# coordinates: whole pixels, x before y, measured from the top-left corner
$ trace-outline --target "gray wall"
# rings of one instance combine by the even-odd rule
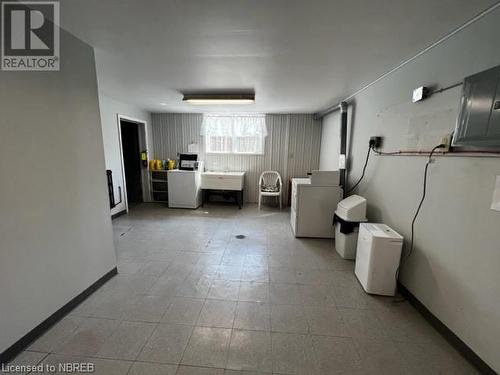
[[[321,152],[320,155],[320,169],[329,170],[335,170],[339,169],[340,140],[340,134],[339,117],[335,113],[327,116],[322,119]]]
[[[495,177],[500,174],[500,159],[483,157],[440,157],[430,166],[428,196],[416,225],[416,249],[402,273],[403,284],[496,371],[500,371],[500,250],[500,212],[490,210]],[[421,103],[411,104],[411,95],[413,88],[423,85],[447,86],[461,80],[466,76],[500,64],[500,51],[497,38],[500,31],[500,9],[492,13],[426,53],[355,97],[350,117],[352,172],[349,179],[352,184],[359,176],[365,157],[369,136],[380,135],[385,137],[384,150],[415,149],[428,149],[439,143],[441,135],[452,131],[458,112],[460,88],[438,94]],[[373,156],[370,162],[367,174],[357,191],[369,200],[369,220],[385,222],[409,239],[411,220],[422,192],[422,176],[426,157],[381,157]],[[335,158],[339,147],[323,144],[321,159]],[[339,113],[332,115],[334,124],[339,122]],[[324,127],[324,132],[334,131]]]
[[[116,264],[107,192],[101,126],[100,122],[94,57],[92,48],[61,31],[61,72],[0,72],[0,216],[0,353],[113,268]]]
[[[119,138],[118,115],[120,115],[146,122],[146,136],[150,148],[152,148],[152,139],[150,114],[133,105],[118,101],[100,92],[99,93],[99,100],[102,128],[105,158],[106,168],[112,170],[113,174],[113,183],[114,187],[115,201],[119,202],[119,192],[118,187],[122,188],[122,202],[114,207],[111,211],[111,215],[115,214],[122,211],[126,208],[125,203],[126,196],[124,185],[124,179],[122,167],[122,157]],[[147,171],[144,167],[143,172],[143,189],[145,202],[149,200],[149,185],[148,180]],[[146,144],[145,140],[140,140]],[[140,132],[142,138],[142,133]]]
[[[313,115],[293,114],[266,115],[267,134],[264,155],[235,155],[205,154],[203,138],[200,134],[202,114],[152,114],[152,124],[154,148],[154,154],[156,158],[176,158],[178,152],[186,152],[188,143],[199,143],[201,151],[200,159],[204,161],[206,170],[246,171],[245,200],[249,202],[256,202],[258,198],[258,178],[263,170],[276,170],[280,172],[284,182],[284,201],[285,205],[288,191],[288,177],[305,177],[312,169],[318,169],[321,128],[321,122],[313,119]]]

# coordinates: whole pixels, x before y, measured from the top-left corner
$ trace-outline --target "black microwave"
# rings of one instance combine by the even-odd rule
[[[198,168],[198,155],[196,154],[180,154],[179,159],[179,170],[197,170]]]

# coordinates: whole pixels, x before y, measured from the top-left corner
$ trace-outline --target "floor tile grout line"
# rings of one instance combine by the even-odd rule
[[[38,361],[37,361],[36,365],[40,365],[50,354],[50,353],[41,352],[41,354],[46,354]],[[26,374],[28,375],[33,373],[33,371],[30,371]]]
[[[154,329],[153,329],[148,337],[143,344],[135,357],[134,362],[137,361],[137,360],[142,353],[144,349],[150,340],[153,336],[155,332],[159,325],[159,323],[156,323]],[[132,369],[132,366],[131,367]],[[130,369],[129,370],[130,372]]]
[[[236,305],[234,313],[233,323],[231,328],[231,332],[229,341],[228,350],[224,367],[226,369],[228,365],[229,361],[229,357],[230,353],[232,340],[233,340],[234,328],[236,322],[238,310],[240,293],[241,291],[241,280],[238,285],[238,300],[236,303]]]
[[[192,327],[189,339],[188,339],[185,347],[179,361],[179,366],[181,365],[184,358],[185,354],[190,342],[194,332],[196,328],[196,325],[192,326]],[[201,308],[200,311],[196,320],[197,322],[201,313]],[[206,298],[203,303],[204,306],[206,300]],[[176,372],[177,373],[178,369]]]
[[[281,331],[263,330],[259,330],[243,328],[235,328],[233,324],[232,330],[245,331],[255,332],[270,333],[274,333],[290,335],[296,335],[318,337],[330,337],[352,339],[357,338],[352,336],[346,335],[325,335],[309,333],[291,332]],[[26,350],[26,351],[39,353],[44,354],[66,355],[77,356],[82,356],[90,358],[106,359],[111,360],[135,361],[142,362],[151,362],[149,361],[143,361],[131,359],[127,359],[115,357],[109,357],[94,355],[84,355],[80,354],[64,353],[57,351],[52,351],[48,352],[31,350]],[[212,328],[231,329],[229,328],[218,327],[210,326],[203,326],[183,324],[162,323],[158,323],[154,326],[165,325],[173,325],[188,326],[193,328],[200,327]],[[400,343],[417,344],[420,342],[410,341],[412,340],[404,341],[398,341],[388,338],[389,341],[393,341],[395,343]],[[157,363],[164,363],[162,362],[154,362]],[[373,339],[376,341],[378,339]]]

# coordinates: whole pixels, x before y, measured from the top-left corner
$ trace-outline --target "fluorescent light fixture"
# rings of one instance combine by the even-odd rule
[[[196,99],[192,98],[194,99],[186,99],[185,101],[192,104],[207,105],[231,104],[253,104],[255,100],[247,99],[204,99],[198,98],[200,99]]]
[[[184,101],[191,104],[208,105],[243,104],[251,104],[255,103],[255,93],[246,93],[244,94],[185,94],[183,100]]]
[[[166,106],[167,104],[163,102],[159,103],[161,106]]]

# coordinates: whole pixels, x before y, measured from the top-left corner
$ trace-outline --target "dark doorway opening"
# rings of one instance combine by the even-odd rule
[[[142,177],[140,153],[139,124],[121,119],[120,122],[122,146],[122,150],[124,167],[127,198],[128,204],[138,203],[143,202],[142,183]]]

